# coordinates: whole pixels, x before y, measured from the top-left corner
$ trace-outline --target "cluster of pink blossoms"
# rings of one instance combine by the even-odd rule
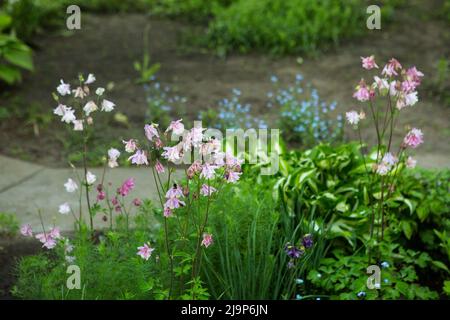
[[[204,135],[205,128],[195,127],[190,130],[185,130],[185,127],[181,120],[172,121],[167,129],[162,134],[157,124],[146,124],[144,128],[144,132],[147,139],[151,144],[151,150],[143,150],[139,145],[138,140],[132,139],[123,142],[125,147],[125,151],[132,154],[129,158],[132,164],[141,165],[152,165],[158,174],[165,172],[165,169],[160,160],[164,159],[168,162],[175,164],[179,164],[185,155],[191,155],[192,150],[200,156],[202,160],[195,160],[187,170],[187,178],[192,179],[197,176],[208,181],[212,181],[217,178],[222,178],[229,183],[233,183],[239,180],[241,174],[241,167],[242,161],[231,155],[221,151],[221,142],[213,137],[208,139]],[[174,210],[185,205],[183,199],[184,195],[182,186],[175,185],[166,192],[166,201],[164,205],[164,216],[168,217],[172,216]],[[200,192],[204,196],[210,196],[217,191],[213,186],[206,183],[202,185]],[[178,143],[172,146],[168,146],[164,141],[168,141],[168,135],[170,132],[181,138]],[[156,151],[156,155],[154,159],[149,159],[149,151]]]
[[[408,69],[403,69],[402,65],[393,57],[384,67],[381,73],[381,77],[374,76],[374,82],[369,85],[362,78],[354,93],[353,97],[359,101],[372,103],[378,96],[387,97],[394,103],[397,110],[400,111],[406,107],[415,105],[418,101],[418,94],[416,90],[421,83],[421,80],[424,74],[417,70],[415,66]],[[420,129],[414,128],[407,133],[402,142],[401,147],[403,150],[407,148],[416,148],[423,143],[423,134]],[[380,163],[375,166],[376,172],[381,175],[387,174],[399,161],[397,157],[388,152],[383,155]],[[365,119],[365,113],[362,111],[358,112],[353,110],[346,113],[346,118],[349,124],[357,127],[360,121]],[[362,67],[367,70],[378,69],[374,56],[372,55],[368,57],[361,57],[362,63]],[[410,157],[408,157],[405,162],[406,167],[410,168],[414,168],[417,161]],[[389,112],[394,112],[394,109]]]
[[[22,226],[20,230],[22,235],[28,237],[33,237],[33,236],[41,242],[45,248],[49,249],[53,249],[57,244],[57,240],[62,239],[59,228],[55,227],[51,228],[48,232],[39,233],[35,235],[34,236],[32,228],[30,224],[26,224]]]

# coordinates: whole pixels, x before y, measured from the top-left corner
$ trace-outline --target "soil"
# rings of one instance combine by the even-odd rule
[[[16,280],[14,273],[14,269],[19,258],[28,255],[36,254],[40,250],[40,246],[39,242],[31,240],[26,240],[14,238],[0,238],[0,300],[13,298],[10,291]]]
[[[302,57],[305,61],[299,65],[297,56],[275,57],[261,54],[231,55],[224,59],[195,47],[189,48],[184,45],[183,36],[186,32],[201,32],[202,28],[191,26],[184,22],[153,18],[140,14],[94,15],[82,13],[82,30],[41,36],[34,41],[38,47],[35,53],[35,72],[25,76],[22,85],[14,88],[0,104],[10,106],[15,100],[18,108],[27,108],[36,103],[49,112],[56,106],[50,94],[62,78],[67,81],[72,80],[80,73],[94,73],[98,80],[97,85],[105,86],[107,81],[115,83],[109,99],[117,103],[118,109],[129,117],[132,128],[141,134],[146,105],[146,98],[142,85],[135,84],[137,74],[133,67],[133,61],[142,59],[143,30],[150,21],[149,43],[152,62],[160,62],[162,66],[158,74],[161,83],[176,88],[180,95],[187,97],[189,109],[185,112],[195,118],[199,110],[216,107],[218,100],[230,96],[231,88],[240,88],[244,102],[252,103],[254,113],[266,112],[266,94],[274,88],[268,78],[273,74],[277,75],[282,83],[292,82],[298,72],[318,90],[320,97],[327,102],[337,101],[339,113],[359,106],[351,96],[356,85],[364,72],[360,65],[360,56],[375,54],[380,65],[392,57],[396,57],[405,66],[416,65],[425,75],[418,104],[404,112],[396,128],[398,138],[404,135],[406,125],[423,128],[426,143],[416,151],[432,162],[434,158],[450,159],[450,147],[448,143],[450,132],[450,107],[428,93],[436,73],[436,63],[441,58],[450,56],[450,29],[446,21],[435,19],[436,9],[422,1],[414,1],[415,5],[409,5],[396,11],[393,22],[382,26],[381,30],[370,31],[364,38],[343,43],[337,48],[313,57]],[[32,128],[22,120],[12,119],[1,124],[1,141],[9,141],[0,145],[0,153],[53,166],[66,166],[62,136],[62,125],[55,120],[46,128],[42,129],[40,137],[33,136]],[[109,125],[102,128],[103,136],[110,139],[120,139],[132,136],[129,129]],[[354,139],[353,132],[347,132],[347,138]],[[372,133],[363,134],[367,137],[373,139]]]

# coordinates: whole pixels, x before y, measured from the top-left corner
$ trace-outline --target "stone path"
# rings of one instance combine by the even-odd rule
[[[37,231],[42,229],[38,213],[40,209],[46,229],[54,224],[64,231],[73,230],[74,217],[70,214],[64,216],[58,212],[59,205],[67,201],[78,213],[78,193],[67,193],[63,185],[69,177],[74,178],[75,174],[72,169],[53,169],[11,158],[0,156],[0,212],[11,213],[15,214],[20,223],[30,223]],[[158,196],[153,180],[152,171],[148,168],[118,168],[108,170],[104,183],[112,182],[111,193],[125,180],[130,177],[134,177],[136,186],[127,198],[131,201],[137,197],[142,199],[149,198],[156,201]],[[109,224],[102,221],[100,214],[95,220],[96,226],[100,228]],[[89,169],[100,180],[103,172],[102,168]],[[91,199],[95,199],[96,191],[91,191]],[[181,178],[181,172],[176,172],[175,177]],[[82,176],[81,169],[78,174]],[[87,212],[85,207],[83,212]]]

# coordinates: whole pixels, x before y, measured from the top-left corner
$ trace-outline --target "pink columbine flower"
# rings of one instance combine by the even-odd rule
[[[150,247],[149,245],[145,243],[144,245],[137,248],[138,250],[137,255],[138,255],[142,258],[147,261],[150,257],[151,257],[152,253],[155,249]]]
[[[417,160],[414,159],[410,156],[409,155],[406,161],[406,167],[410,169],[411,169],[415,168],[417,164]]]
[[[211,165],[207,163],[202,166],[202,170],[200,176],[200,177],[208,179],[213,179],[215,174],[215,170],[217,167],[218,166]]]
[[[204,196],[211,196],[215,191],[216,193],[217,189],[211,186],[204,184],[203,184],[200,191],[200,194]]]
[[[163,146],[164,145],[162,141],[158,136],[156,139],[155,137],[155,146],[157,149],[161,149]]]
[[[128,179],[124,181],[120,188],[118,190],[118,194],[120,194],[122,196],[126,196],[132,191],[135,186],[135,183],[134,178],[128,178]]]
[[[32,228],[30,224],[24,224],[20,229],[21,234],[24,236],[28,237],[32,237],[33,235]]]
[[[359,121],[360,121],[360,117],[358,113],[359,112],[353,111],[348,111],[350,112],[346,112],[346,118],[349,123],[349,124],[354,125],[358,125]]]
[[[406,78],[411,82],[413,82],[416,87],[420,85],[421,81],[421,79],[424,75],[423,73],[417,70],[415,66],[413,66],[406,71]]]
[[[125,151],[128,153],[134,153],[137,148],[136,140],[132,139],[131,139],[127,141],[124,140],[121,142],[125,144]]]
[[[361,57],[362,63],[362,67],[365,69],[370,70],[374,68],[378,68],[378,66],[375,61],[374,55],[372,55],[368,57]]]
[[[155,167],[156,172],[160,174],[165,172],[164,166],[163,166],[159,160],[156,160]]]
[[[111,112],[114,109],[115,105],[114,103],[108,100],[104,99],[102,102],[101,109],[101,111],[107,112]]]
[[[163,213],[164,217],[168,218],[172,216],[173,215],[173,211],[169,208],[165,206],[164,208],[164,212]]]
[[[157,129],[155,125],[154,124],[148,125],[147,123],[144,127],[145,134],[147,138],[149,141],[153,141],[154,136],[155,137],[159,137],[159,134]]]
[[[392,153],[388,152],[383,156],[382,161],[383,162],[389,166],[391,166],[395,165],[398,161],[397,157],[393,156]]]
[[[182,123],[182,119],[178,119],[180,120],[172,121],[169,126],[166,130],[166,132],[173,131],[173,133],[179,136],[183,134],[184,130],[184,124]]]
[[[390,77],[395,76],[399,75],[398,74],[396,71],[401,69],[402,67],[400,63],[394,58],[390,59],[392,60],[389,60],[388,64],[386,64],[382,71],[382,74]]]
[[[212,234],[204,233],[203,235],[203,239],[201,243],[201,245],[202,245],[206,248],[207,248],[211,245],[212,245],[214,241],[213,242],[213,238]]]
[[[113,205],[114,206],[118,206],[119,205],[119,201],[118,201],[117,197],[113,197],[111,200],[111,202]]]
[[[206,128],[199,127],[195,127],[191,129],[190,136],[190,141],[195,148],[199,147],[203,140],[203,132],[205,129]]]
[[[160,155],[166,159],[174,163],[180,160],[180,154],[177,146],[172,146],[174,147],[164,147],[164,152]]]
[[[377,165],[376,170],[377,174],[381,175],[385,175],[389,172],[390,168],[390,167],[387,163],[383,162],[381,162],[381,163]]]
[[[140,198],[137,198],[133,199],[133,202],[134,206],[138,207],[142,205],[142,200]]]
[[[424,140],[423,139],[423,134],[421,130],[416,128],[414,128],[409,132],[408,132],[403,141],[404,145],[409,146],[407,147],[415,148],[422,144]]]
[[[359,84],[356,88],[356,92],[353,95],[353,97],[362,102],[364,101],[368,101],[370,98],[370,93],[368,88],[363,79],[362,79]]]
[[[168,198],[165,204],[164,205],[165,208],[168,208],[172,210],[175,209],[182,207],[180,206],[185,206],[185,203],[178,198],[176,197],[171,197],[173,198]]]
[[[130,159],[127,160],[131,160],[132,164],[141,165],[148,165],[148,160],[146,155],[144,151],[140,150],[137,150],[135,154],[128,158]]]
[[[101,201],[105,199],[106,198],[106,194],[103,190],[99,190],[101,191],[98,191],[97,197],[97,201]]]
[[[69,95],[70,95],[71,91],[70,88],[70,84],[66,84],[62,79],[60,80],[60,84],[57,88],[58,93],[62,96]]]
[[[166,198],[178,198],[183,197],[183,192],[181,187],[175,184],[173,187],[168,190],[166,194]]]
[[[61,237],[60,233],[60,229],[58,227],[54,227],[51,229],[50,230],[48,234],[49,236],[55,239],[60,239]]]
[[[375,75],[374,80],[375,81],[373,86],[379,90],[383,95],[386,94],[389,89],[389,81],[388,83],[387,79],[381,78]]]
[[[240,178],[241,172],[229,171],[225,174],[226,181],[229,183],[233,183],[237,182]]]

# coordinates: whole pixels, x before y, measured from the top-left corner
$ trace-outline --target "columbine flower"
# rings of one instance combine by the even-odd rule
[[[114,103],[108,100],[104,99],[102,102],[101,111],[107,112],[111,112],[114,109],[115,105]]]
[[[95,95],[102,96],[105,91],[105,89],[101,87],[97,88],[95,92],[97,94]]]
[[[411,147],[411,148],[415,148],[421,144],[423,143],[423,134],[421,130],[416,128],[414,128],[409,132],[408,132],[403,141],[405,145]]]
[[[349,111],[351,112],[346,112],[346,118],[348,122],[352,125],[358,125],[360,118],[359,114],[355,111]]]
[[[180,198],[175,197],[171,197],[170,199],[169,197],[164,205],[165,208],[168,208],[172,210],[175,209],[180,208],[180,207],[185,205],[186,204],[182,201],[178,199]]]
[[[110,168],[114,168],[118,166],[117,160],[120,155],[120,151],[114,148],[112,148],[108,150],[108,158],[109,156],[108,164]]]
[[[59,104],[54,110],[53,112],[54,114],[62,117],[64,115],[67,108],[67,106],[62,104]]]
[[[131,160],[132,164],[141,165],[148,165],[148,160],[146,155],[144,151],[140,150],[137,150],[135,154],[128,158],[130,159],[127,160]]]
[[[366,85],[364,80],[363,79],[359,82],[361,83],[356,87],[356,91],[353,95],[353,97],[362,102],[364,101],[368,101],[370,97],[370,93]]]
[[[203,138],[203,132],[205,129],[201,127],[195,127],[191,129],[190,137],[192,145],[196,148],[199,147],[202,142]]]
[[[366,296],[366,293],[363,291],[361,291],[357,293],[357,297],[362,298]]]
[[[215,174],[215,170],[217,167],[207,163],[202,166],[202,170],[200,176],[200,177],[208,179],[213,179]]]
[[[65,184],[64,183],[64,188],[65,186],[67,192],[71,193],[75,192],[78,188],[78,187],[75,181],[70,178],[69,178]]]
[[[28,237],[32,237],[33,235],[32,228],[30,224],[24,224],[20,229],[21,234],[24,236]]]
[[[96,81],[96,79],[94,75],[92,74],[88,74],[88,78],[87,79],[84,83],[86,84],[90,84]]]
[[[382,71],[382,74],[390,77],[395,76],[399,75],[398,74],[396,71],[401,69],[402,67],[400,63],[394,58],[392,58],[385,66]]]
[[[177,146],[173,146],[175,147],[163,147],[164,151],[161,155],[167,160],[175,163],[176,161],[180,160],[180,154]]]
[[[75,112],[72,108],[68,107],[67,109],[66,107],[64,114],[61,119],[62,122],[69,123],[73,122],[75,119],[76,121],[76,117],[74,113]]]
[[[85,96],[87,96],[87,92],[84,91],[82,87],[78,87],[77,89],[73,91],[74,93],[74,97],[77,98],[84,99]]]
[[[228,184],[229,183],[233,183],[237,182],[240,178],[241,172],[231,171],[227,171],[225,174],[225,178]]]
[[[409,155],[406,161],[406,167],[410,169],[412,169],[416,167],[417,161],[410,156]]]
[[[163,213],[164,217],[168,218],[169,217],[173,215],[173,213],[171,209],[167,207],[164,207],[164,211]]]
[[[313,238],[311,234],[307,234],[303,236],[302,243],[303,246],[308,249],[309,247],[310,249],[313,245]]]
[[[49,236],[55,239],[60,239],[61,237],[60,233],[60,229],[58,227],[54,227],[51,229],[50,230],[48,234]]]
[[[149,245],[145,243],[144,245],[137,248],[138,250],[137,255],[138,255],[142,258],[147,261],[150,257],[151,257],[152,253],[155,249],[150,247]]]
[[[86,181],[88,185],[92,185],[96,180],[96,176],[89,171],[88,171],[86,175]]]
[[[118,193],[123,196],[127,196],[132,189],[134,188],[135,184],[135,182],[133,178],[128,178],[128,179],[124,181],[120,188],[118,189]]]
[[[200,194],[204,196],[209,196],[213,193],[217,191],[218,190],[213,187],[205,184],[203,184],[200,191]]]
[[[390,168],[390,166],[384,162],[379,163],[381,164],[376,165],[376,173],[380,175],[385,175],[389,172]]]
[[[134,199],[133,200],[133,204],[137,207],[141,206],[142,204],[142,203],[141,199],[137,198],[136,198]]]
[[[135,152],[135,151],[137,147],[136,140],[132,139],[131,139],[127,141],[122,141],[125,145],[125,150],[127,153],[131,153]]]
[[[159,133],[154,124],[150,125],[146,124],[144,127],[144,131],[146,136],[149,141],[153,141],[154,136],[155,137],[159,137]]]
[[[68,203],[67,202],[62,204],[59,207],[59,212],[60,214],[64,214],[64,215],[69,213],[71,210],[71,209]]]
[[[375,76],[374,79],[375,82],[374,82],[373,86],[379,90],[382,95],[386,94],[388,91],[390,87],[389,82],[386,80],[388,79],[380,78],[377,76]]]
[[[212,245],[214,241],[213,242],[213,238],[212,234],[205,233],[204,232],[203,237],[201,244],[202,245],[206,248],[207,248],[211,245]]]
[[[303,256],[304,250],[300,248],[298,248],[288,243],[285,247],[285,251],[288,256],[293,259],[297,259],[301,257],[302,254]]]
[[[98,108],[96,104],[92,101],[88,101],[90,102],[87,102],[83,109],[86,115],[87,116],[91,115],[89,114],[91,113],[97,110],[98,110]]]
[[[178,135],[182,135],[184,131],[184,124],[180,121],[182,121],[182,119],[178,119],[180,120],[172,121],[166,131],[167,132],[172,130],[174,134]]]
[[[174,186],[168,190],[165,196],[167,197],[165,198],[178,198],[183,197],[183,192],[181,187],[175,184],[174,185]]]
[[[389,166],[391,166],[395,165],[398,161],[398,159],[389,152],[388,152],[383,156],[382,161],[383,162]]]
[[[97,201],[101,201],[105,199],[106,198],[106,194],[105,191],[99,190],[101,191],[98,191],[97,197]]]
[[[83,120],[74,120],[73,123],[74,127],[74,131],[83,131]]]
[[[63,96],[67,95],[71,93],[70,86],[70,84],[66,84],[61,78],[60,83],[61,83],[57,88],[58,93],[62,96]]]
[[[415,87],[419,86],[421,82],[421,78],[425,75],[423,73],[417,70],[415,66],[413,66],[406,71],[406,77],[409,81],[414,83]]]
[[[156,160],[155,167],[156,172],[160,174],[160,173],[164,173],[165,171],[164,167],[159,160]]]
[[[362,63],[362,67],[365,69],[370,70],[374,68],[378,68],[378,66],[375,61],[374,55],[372,55],[368,57],[361,57]]]

